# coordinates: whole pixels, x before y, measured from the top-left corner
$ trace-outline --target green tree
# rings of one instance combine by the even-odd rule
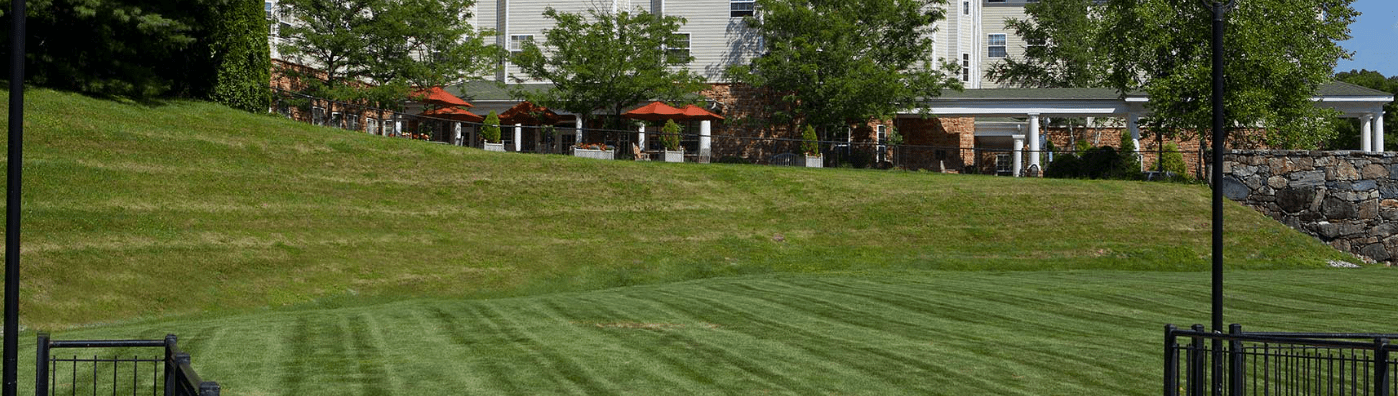
[[[489,143],[496,143],[500,141],[501,130],[499,118],[496,112],[492,109],[485,118],[481,130],[482,138]]]
[[[497,34],[488,29],[478,31],[470,25],[471,9],[476,0],[398,0],[378,3],[373,6],[374,20],[367,27],[368,47],[364,54],[370,57],[356,61],[365,65],[365,75],[378,82],[402,81],[412,86],[424,87],[458,85],[472,78],[493,73],[499,66],[498,61],[505,51],[497,46],[487,43],[486,38]],[[443,12],[443,10],[460,10],[453,12]]]
[[[666,121],[662,129],[662,136],[659,137],[666,150],[673,151],[680,150],[681,136],[681,127],[672,119]]]
[[[209,99],[229,106],[251,112],[266,112],[271,102],[270,82],[270,48],[268,42],[268,28],[262,8],[258,3],[249,1],[233,1],[217,20],[211,45],[217,66],[216,80]]]
[[[1162,169],[1166,172],[1170,172],[1182,178],[1188,178],[1190,174],[1187,170],[1183,155],[1180,151],[1179,147],[1174,143],[1166,143],[1161,157],[1149,170],[1157,170]]]
[[[1008,19],[1005,24],[1028,43],[1022,58],[1008,57],[991,65],[987,72],[989,78],[1001,84],[1026,88],[1097,87],[1105,85],[1108,63],[1104,58],[1104,53],[1098,50],[1098,36],[1101,32],[1101,2],[1094,0],[1044,0],[1025,5],[1026,19]]]
[[[951,64],[935,65],[932,36],[935,22],[944,18],[945,0],[875,0],[853,1],[789,0],[757,0],[758,16],[745,18],[745,23],[761,35],[765,53],[748,64],[731,66],[726,73],[737,82],[768,89],[780,98],[779,108],[771,109],[769,124],[787,124],[806,123],[828,132],[852,124],[885,117],[908,108],[917,108],[915,102],[940,95],[943,88],[961,88],[954,74],[960,68]]]
[[[549,81],[554,88],[540,92],[515,92],[530,101],[551,108],[563,109],[589,118],[599,112],[608,116],[612,127],[621,127],[619,116],[624,108],[649,100],[688,101],[703,87],[701,78],[684,67],[694,58],[688,54],[667,50],[682,46],[681,37],[677,33],[685,18],[654,14],[640,10],[632,11],[606,12],[593,9],[583,13],[560,12],[550,7],[542,14],[554,21],[554,27],[545,31],[543,42],[527,42],[513,60],[529,78]]]
[[[371,8],[380,0],[282,0],[279,4],[293,22],[283,27],[280,33],[284,38],[278,50],[294,62],[312,67],[325,73],[323,77],[303,74],[294,69],[284,71],[306,83],[311,94],[341,100],[352,100],[360,96],[349,83],[366,70],[359,62],[369,58],[369,37],[365,34],[373,19]]]
[[[1225,100],[1226,124],[1230,130],[1261,126],[1266,134],[1229,133],[1232,144],[1246,147],[1264,143],[1277,148],[1311,148],[1334,136],[1334,111],[1315,107],[1310,100],[1319,85],[1329,80],[1337,60],[1349,55],[1338,43],[1349,38],[1348,26],[1357,14],[1350,5],[1353,0],[1250,0],[1237,2],[1237,7],[1228,13],[1224,41],[1224,72],[1227,83]],[[1211,38],[1212,12],[1197,0],[1109,0],[1105,3],[1097,47],[1107,53],[1110,67],[1108,83],[1122,92],[1142,90],[1152,98],[1148,104],[1154,115],[1142,123],[1187,139],[1190,132],[1207,131],[1211,125]]]
[[[227,25],[223,17],[237,13],[243,3],[223,0],[158,1],[120,0],[36,0],[27,2],[26,69],[29,83],[101,96],[146,99],[160,96],[209,97],[225,60],[226,43],[260,36],[265,47],[267,27],[260,16],[254,20],[242,20],[237,28]],[[8,53],[9,29],[0,32],[0,44]],[[11,16],[6,14],[2,24],[9,27]],[[229,34],[244,36],[240,38],[224,37]]]
[[[287,38],[278,49],[294,60],[324,72],[324,76],[299,75],[315,95],[343,100],[367,99],[390,106],[407,94],[411,87],[458,85],[473,76],[485,75],[497,66],[500,48],[486,43],[485,38],[495,33],[487,30],[477,32],[469,24],[473,0],[283,0],[281,4],[295,21],[281,33]]]
[[[802,150],[806,155],[813,156],[819,155],[820,153],[817,134],[813,126],[807,124],[802,131]]]

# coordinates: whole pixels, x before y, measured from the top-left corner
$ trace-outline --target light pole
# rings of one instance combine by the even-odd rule
[[[7,195],[4,303],[3,346],[3,396],[17,396],[17,357],[20,247],[20,210],[21,196],[24,71],[26,31],[26,14],[25,1],[11,1],[10,59],[8,129]]]
[[[1223,333],[1223,222],[1222,179],[1223,152],[1225,145],[1223,96],[1224,98],[1223,36],[1226,12],[1236,5],[1236,0],[1203,0],[1212,12],[1212,66],[1212,165],[1211,170],[1212,202],[1212,332]],[[1222,350],[1223,345],[1222,340],[1215,338],[1212,343],[1214,371],[1213,382],[1214,395],[1221,395],[1223,367]]]

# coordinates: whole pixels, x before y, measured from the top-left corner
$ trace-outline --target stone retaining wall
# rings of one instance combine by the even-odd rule
[[[1225,153],[1223,192],[1226,197],[1249,206],[1293,228],[1311,235],[1340,250],[1350,252],[1369,260],[1391,264],[1398,260],[1398,157],[1393,153],[1369,153],[1354,151],[1235,151]]]

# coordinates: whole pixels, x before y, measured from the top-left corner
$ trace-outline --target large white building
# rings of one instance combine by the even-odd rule
[[[511,50],[518,50],[523,42],[541,38],[544,32],[552,27],[551,21],[542,15],[547,6],[565,12],[585,12],[592,9],[604,12],[641,9],[650,12],[683,17],[687,21],[679,33],[687,37],[688,49],[695,59],[688,67],[715,83],[724,82],[722,72],[729,65],[743,63],[761,50],[761,41],[744,23],[743,18],[754,14],[754,0],[483,0],[473,10],[475,26],[498,31],[497,44]],[[937,58],[962,65],[962,78],[967,88],[996,87],[994,83],[984,79],[984,70],[999,58],[1022,55],[1024,42],[1005,29],[1005,18],[1024,18],[1024,4],[1030,0],[957,0],[946,4],[945,19],[937,24],[934,40]],[[496,80],[509,81],[520,72],[518,68],[507,64],[497,76]]]

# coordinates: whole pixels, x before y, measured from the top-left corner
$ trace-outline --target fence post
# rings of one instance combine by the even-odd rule
[[[1173,325],[1168,323],[1165,327],[1164,358],[1164,396],[1178,396],[1179,392],[1179,359],[1177,337],[1174,333],[1178,329]]]
[[[165,344],[165,352],[163,372],[165,381],[162,395],[168,396],[172,395],[174,391],[175,381],[175,373],[177,363],[175,359],[174,352],[177,348],[177,336],[173,334],[167,334],[164,340]]]
[[[1244,395],[1243,389],[1245,368],[1244,367],[1244,355],[1242,342],[1237,340],[1229,340],[1228,353],[1230,359],[1229,366],[1229,395],[1240,396]],[[1237,336],[1242,334],[1241,325],[1236,323],[1229,326],[1229,334]]]
[[[220,386],[215,382],[210,381],[206,381],[199,384],[199,396],[219,396],[220,392]]]
[[[1388,338],[1375,338],[1374,369],[1374,396],[1389,396],[1390,392],[1389,361]]]
[[[41,331],[37,336],[35,396],[47,396],[49,393],[49,369],[50,347],[50,334]]]
[[[1191,336],[1191,342],[1187,353],[1188,365],[1187,377],[1186,379],[1188,388],[1186,393],[1190,396],[1203,396],[1205,387],[1204,373],[1205,359],[1203,338],[1199,336]],[[1206,328],[1201,324],[1194,324],[1190,329],[1196,332],[1204,332]]]

